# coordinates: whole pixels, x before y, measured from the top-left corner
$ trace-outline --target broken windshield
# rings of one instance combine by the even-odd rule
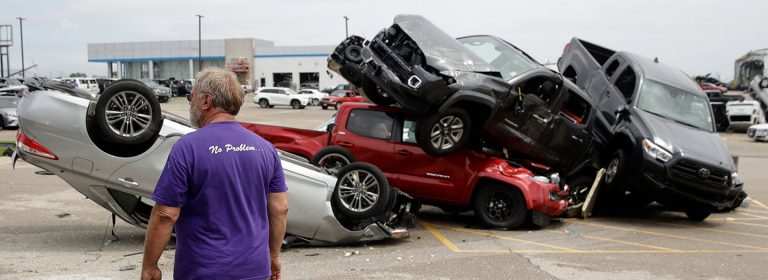
[[[648,112],[680,123],[707,131],[713,131],[713,126],[711,110],[706,98],[703,96],[688,92],[666,85],[650,80],[645,80],[639,93],[638,108]]]
[[[465,47],[487,62],[494,66],[500,71],[503,78],[508,81],[520,74],[529,71],[538,67],[537,63],[530,59],[508,43],[491,36],[472,36],[458,39]]]

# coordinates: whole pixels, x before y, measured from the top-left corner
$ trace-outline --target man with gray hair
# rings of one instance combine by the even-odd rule
[[[161,279],[158,261],[169,240],[175,224],[176,247],[174,279],[280,279],[281,267],[279,257],[280,248],[285,232],[288,207],[285,181],[279,156],[272,144],[241,126],[234,120],[243,102],[243,92],[233,72],[218,68],[208,68],[198,73],[191,95],[186,96],[190,102],[190,121],[198,130],[181,137],[172,149],[152,197],[156,203],[152,211],[146,237],[141,279]]]

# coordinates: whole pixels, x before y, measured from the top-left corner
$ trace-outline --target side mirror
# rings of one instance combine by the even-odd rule
[[[328,124],[326,128],[326,132],[331,133],[332,133],[335,128],[336,125],[334,124]]]

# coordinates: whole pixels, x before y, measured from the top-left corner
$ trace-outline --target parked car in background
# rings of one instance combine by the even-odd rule
[[[130,224],[146,228],[154,202],[150,199],[172,147],[182,136],[196,130],[172,115],[163,113],[151,90],[135,80],[117,81],[106,90],[97,102],[72,96],[71,92],[43,87],[23,98],[19,104],[20,125],[13,162],[19,157],[31,164],[54,173],[83,195]],[[407,227],[412,226],[419,203],[400,191],[390,187],[381,170],[369,164],[359,163],[348,166],[335,177],[331,176],[304,160],[283,152],[278,152],[285,177],[291,209],[288,214],[286,243],[296,242],[320,245],[363,242],[388,238],[402,238],[408,235]],[[352,207],[341,202],[339,193],[352,188],[366,191],[367,200]],[[142,104],[136,108],[124,106],[124,102]],[[38,108],[58,108],[45,111]]]
[[[702,84],[698,84],[706,94],[708,99],[709,99],[713,114],[717,131],[724,131],[729,128],[730,125],[726,110],[726,103],[733,101],[741,101],[745,99],[744,96],[738,95],[728,95],[724,93],[728,90],[727,89],[711,86],[711,84],[706,85]]]
[[[23,83],[16,79],[10,78],[0,78],[0,95],[5,96],[11,96],[20,97],[26,94],[29,90],[27,86],[23,85]]]
[[[12,127],[18,127],[17,107],[20,99],[15,96],[0,96],[0,130],[5,129]]]
[[[435,205],[450,211],[474,210],[477,220],[486,226],[497,228],[515,228],[533,217],[533,222],[542,226],[547,224],[549,217],[556,217],[564,212],[568,204],[562,183],[557,174],[535,174],[518,162],[507,160],[467,148],[443,157],[434,157],[427,154],[416,144],[415,133],[418,116],[401,108],[377,106],[365,103],[346,103],[339,108],[332,124],[322,131],[253,124],[242,124],[274,144],[276,148],[305,157],[331,174],[336,174],[346,166],[357,161],[368,162],[380,168],[391,184],[425,203]]]
[[[747,136],[752,139],[756,141],[768,141],[768,124],[763,123],[765,124],[759,124],[750,126],[747,131]]]
[[[329,95],[316,89],[303,89],[296,92],[300,95],[303,95],[310,99],[310,104],[316,106],[320,104],[320,100]]]
[[[73,85],[73,88],[81,89],[90,93],[95,100],[96,97],[100,91],[98,83],[95,78],[65,78],[64,81],[68,82]]]
[[[355,91],[351,90],[343,89],[337,89],[327,96],[323,97],[320,102],[320,106],[325,110],[329,107],[333,107],[334,109],[338,109],[343,103],[350,102],[366,102],[366,99]]]
[[[256,90],[253,101],[262,108],[272,108],[275,106],[290,106],[294,109],[302,109],[311,104],[310,98],[308,96],[299,94],[291,88],[281,87],[262,87]]]
[[[169,87],[163,86],[154,81],[150,80],[142,80],[141,82],[149,88],[151,89],[158,101],[162,103],[164,102],[168,102],[171,96],[171,90]]]
[[[728,84],[723,82],[716,78],[710,76],[710,73],[707,74],[702,76],[695,76],[694,79],[697,83],[702,84],[708,83],[718,87],[725,88],[727,92],[727,90],[729,85]]]
[[[736,131],[744,131],[752,125],[765,123],[764,113],[762,110],[758,101],[750,100],[745,101],[731,101],[726,104],[726,113],[730,125],[729,129]]]
[[[192,88],[194,85],[194,79],[186,79],[181,81],[179,86],[178,88],[178,92],[179,96],[186,96],[187,94],[191,94]]]
[[[586,91],[598,107],[606,121],[604,130],[611,132],[611,141],[603,156],[606,169],[602,190],[609,196],[623,197],[629,192],[634,201],[647,203],[654,201],[681,208],[691,220],[703,220],[716,210],[737,208],[746,197],[728,148],[715,130],[715,123],[707,95],[682,71],[663,64],[656,59],[651,59],[627,52],[617,52],[574,37],[566,47],[558,65],[564,76],[572,80]]]

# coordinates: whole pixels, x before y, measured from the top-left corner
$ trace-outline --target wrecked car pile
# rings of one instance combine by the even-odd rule
[[[394,104],[417,115],[416,142],[427,153],[434,156],[446,156],[467,145],[476,150],[491,147],[512,159],[519,157],[548,165],[563,172],[570,181],[583,176],[594,176],[595,168],[606,167],[604,182],[609,199],[648,202],[655,201],[682,208],[692,220],[704,220],[713,210],[737,208],[746,196],[728,151],[716,132],[709,103],[702,91],[681,71],[631,53],[618,52],[577,39],[571,40],[558,64],[562,74],[549,70],[509,43],[491,36],[473,36],[454,39],[421,16],[402,15],[395,18],[394,24],[368,41],[359,37],[351,37],[341,43],[329,57],[329,68],[339,73],[373,102],[380,105]]]

